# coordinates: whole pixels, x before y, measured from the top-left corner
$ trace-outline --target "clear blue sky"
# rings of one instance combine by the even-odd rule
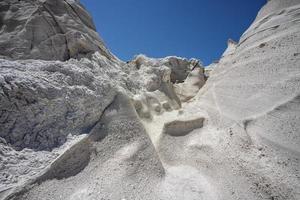
[[[133,56],[141,53],[151,57],[164,57],[170,55],[175,55],[188,58],[197,58],[203,61],[206,65],[219,58],[226,47],[228,38],[231,38],[237,41],[245,30],[246,30],[255,18],[258,11],[265,4],[266,0],[81,0],[82,3],[92,15],[98,32],[105,42],[107,47],[118,57],[125,61],[132,59]]]

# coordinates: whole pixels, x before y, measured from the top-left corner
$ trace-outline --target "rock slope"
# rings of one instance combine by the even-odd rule
[[[249,185],[249,192],[255,196],[243,197],[243,199],[298,199],[300,188],[299,172],[300,140],[299,105],[300,67],[300,39],[300,20],[299,16],[300,10],[299,1],[290,1],[271,0],[261,10],[250,28],[244,33],[232,54],[225,55],[214,67],[206,84],[197,96],[198,106],[208,114],[211,125],[224,130],[223,137],[231,139],[224,139],[228,144],[221,143],[225,146],[223,150],[230,157],[228,165],[233,169],[233,174],[237,174],[237,169],[242,170],[244,174],[237,176],[245,176],[245,180]],[[237,196],[237,192],[233,191],[233,197]],[[239,152],[239,155],[234,155],[235,151]]]
[[[237,43],[229,40],[227,49],[219,60],[204,71],[200,62],[194,59],[189,60],[173,56],[159,59],[149,58],[141,54],[128,63],[120,61],[100,45],[96,53],[81,53],[64,58],[46,54],[41,51],[37,54],[41,60],[23,60],[27,58],[37,58],[27,50],[20,51],[19,57],[4,55],[0,62],[0,162],[0,199],[32,200],[85,199],[89,200],[104,199],[118,200],[123,199],[167,200],[198,199],[211,200],[246,199],[299,200],[300,182],[300,138],[299,133],[300,97],[300,2],[296,0],[270,0],[261,10],[253,23]],[[69,6],[82,8],[77,1],[55,0],[62,10],[68,10],[59,19],[73,30],[78,30],[89,37],[90,31],[85,32],[77,26],[72,26],[74,18]],[[55,1],[31,1],[4,1],[1,13],[1,20],[14,19],[12,12],[22,12],[12,6],[27,6],[33,2],[37,5],[50,4]],[[23,41],[22,37],[2,26],[0,38],[9,34]],[[79,24],[90,27],[89,23],[84,20]],[[27,25],[21,23],[15,31]],[[5,50],[10,51],[9,44]]]
[[[24,0],[20,1],[16,0],[2,0],[0,4],[0,56],[5,58],[16,59],[28,59],[59,60],[64,61],[73,58],[80,58],[89,56],[98,51],[107,58],[111,60],[116,58],[108,51],[103,42],[99,37],[92,20],[88,13],[78,1],[74,0]]]

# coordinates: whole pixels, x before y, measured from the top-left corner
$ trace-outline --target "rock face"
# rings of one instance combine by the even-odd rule
[[[168,122],[164,124],[163,133],[166,134],[173,136],[184,136],[192,131],[203,127],[203,124],[204,118],[197,118],[193,119],[193,118],[191,119],[176,120],[174,121]]]
[[[0,4],[0,56],[10,59],[28,59],[59,60],[64,61],[73,58],[80,58],[89,56],[97,51],[110,60],[116,59],[106,48],[96,32],[93,22],[90,16],[85,10],[81,4],[74,0],[26,0],[22,1],[14,0],[2,0]]]
[[[140,54],[132,61],[128,65],[133,69],[138,69],[134,75],[140,77],[142,81],[139,83],[146,89],[134,96],[134,103],[137,111],[141,118],[152,118],[152,114],[156,115],[168,111],[181,108],[183,102],[185,102],[194,97],[200,89],[205,83],[204,71],[199,61],[194,59],[188,60],[183,58],[172,56],[160,59],[149,58]]]
[[[219,60],[204,70],[200,62],[194,59],[189,60],[174,56],[156,59],[140,55],[127,63],[120,61],[105,49],[100,39],[95,35],[96,43],[88,43],[95,33],[89,16],[77,1],[56,0],[52,1],[4,1],[0,9],[2,22],[0,40],[4,59],[0,60],[0,199],[13,200],[76,200],[113,199],[178,200],[187,199],[222,200],[255,199],[298,200],[300,188],[299,172],[300,160],[300,67],[300,2],[296,0],[271,0],[262,8],[254,22],[237,43],[229,40],[227,49]],[[46,54],[42,49],[60,45],[24,37],[32,34],[27,30],[35,30],[33,34],[49,32],[53,35],[52,39],[73,37],[73,31],[82,34],[84,39],[61,45],[61,52],[69,51],[74,43],[74,54]],[[38,29],[45,26],[45,21],[49,21],[49,26],[53,32]],[[57,31],[62,23],[68,31]],[[32,51],[26,47],[35,40]],[[92,51],[84,51],[83,44],[89,49],[96,46]],[[32,23],[39,24],[32,29]],[[13,48],[23,46],[22,50]]]
[[[265,198],[276,199],[299,199],[299,175],[300,137],[299,133],[300,127],[299,119],[300,71],[300,2],[293,0],[284,1],[278,0],[270,0],[261,10],[253,23],[240,39],[233,53],[224,55],[219,62],[215,64],[205,85],[198,94],[199,108],[206,111],[214,127],[218,127],[228,131],[224,135],[229,135],[228,146],[238,152],[244,152],[241,147],[234,148],[235,145],[243,146],[241,141],[235,143],[233,139],[243,140],[247,149],[248,158],[241,156],[233,162],[236,166],[240,165],[254,185],[251,189],[252,194],[261,194],[262,197],[246,197],[241,199],[261,199]],[[251,156],[256,155],[255,150],[260,152],[256,161],[251,160]],[[234,151],[226,154],[234,156]]]
[[[227,43],[227,49],[225,51],[222,55],[222,57],[223,57],[234,54],[235,51],[237,46],[237,43],[231,39],[229,39]]]
[[[116,91],[105,76],[97,77],[95,69],[86,67],[75,62],[71,63],[36,61],[28,61],[18,62],[14,61],[0,60],[0,83],[1,87],[0,92],[1,96],[0,100],[1,116],[1,120],[0,137],[4,138],[7,142],[19,150],[26,148],[41,150],[50,150],[65,143],[67,135],[71,133],[76,134],[87,133],[95,124],[99,120],[102,113],[106,106],[110,104],[114,98]]]
[[[189,61],[183,58],[173,57],[158,59],[143,57],[143,63],[138,58],[127,64],[114,59],[109,59],[99,51],[88,57],[80,60],[70,59],[66,61],[18,60],[0,59],[0,105],[1,115],[0,142],[1,160],[0,181],[0,197],[11,198],[20,191],[37,182],[40,184],[49,180],[55,179],[59,180],[77,176],[78,184],[82,184],[82,175],[78,176],[86,169],[92,168],[85,173],[92,175],[96,163],[106,163],[102,169],[107,175],[107,179],[102,179],[98,184],[106,184],[115,176],[115,181],[107,187],[103,197],[114,192],[110,190],[113,183],[117,188],[119,180],[128,178],[126,174],[131,174],[135,171],[136,178],[134,182],[128,180],[123,182],[143,191],[146,184],[150,191],[156,190],[154,186],[164,174],[164,170],[148,135],[136,114],[136,108],[131,105],[137,95],[145,96],[146,92],[160,100],[162,98],[169,102],[176,104],[176,109],[180,107],[180,100],[173,88],[173,82],[184,82],[198,62],[194,60]],[[95,174],[85,181],[91,188],[94,184]],[[112,169],[119,164],[127,168],[120,168],[113,171],[105,172],[106,168]],[[40,199],[42,194],[35,194],[29,199]],[[163,101],[158,107],[163,113]],[[119,196],[129,192],[121,190]],[[83,137],[82,134],[89,134],[91,137]],[[57,182],[57,187],[62,187],[61,182]],[[121,97],[123,93],[127,93],[125,97]],[[66,193],[66,198],[72,193]],[[99,178],[103,176],[99,171]],[[199,73],[200,78],[204,75]],[[94,191],[96,196],[98,191]],[[124,175],[115,175],[120,173]],[[51,191],[43,191],[47,193]]]
[[[36,179],[31,180],[29,184],[39,183],[39,186],[31,189],[25,188],[27,194],[23,196],[24,191],[19,195],[8,196],[7,198],[37,200],[44,196],[50,196],[50,199],[102,199],[121,199],[124,197],[147,199],[150,192],[154,199],[156,186],[164,175],[164,171],[160,161],[157,156],[149,138],[146,133],[128,97],[124,94],[118,93],[111,105],[107,108],[102,116],[98,126],[93,129],[90,135],[74,145],[61,156],[52,163],[48,170]],[[69,177],[73,181],[66,181]]]

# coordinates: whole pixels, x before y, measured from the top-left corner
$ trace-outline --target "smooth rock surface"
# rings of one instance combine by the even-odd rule
[[[80,58],[89,56],[97,51],[108,59],[113,60],[117,59],[108,51],[103,42],[96,31],[91,17],[81,4],[74,0],[24,0],[20,1],[16,0],[2,0],[0,3],[0,53],[1,58],[16,59],[28,59],[59,60],[64,61],[73,58]]]
[[[206,111],[210,120],[210,125],[224,131],[224,141],[223,153],[219,153],[213,150],[213,155],[218,154],[222,157],[227,154],[231,163],[227,164],[235,171],[239,168],[244,171],[245,180],[252,184],[248,193],[256,196],[242,199],[299,199],[300,183],[299,177],[300,155],[300,124],[298,119],[300,114],[299,110],[300,78],[300,42],[300,2],[292,0],[285,1],[277,0],[271,0],[264,6],[251,26],[242,36],[233,54],[227,54],[215,65],[205,85],[197,95],[197,106],[202,110]],[[232,197],[241,196],[235,191]],[[252,157],[258,153],[257,159]],[[230,136],[227,140],[225,135]],[[235,155],[237,151],[239,156]]]

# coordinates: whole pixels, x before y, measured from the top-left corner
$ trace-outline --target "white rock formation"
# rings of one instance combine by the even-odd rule
[[[0,14],[1,21],[0,26],[0,56],[13,59],[28,59],[59,60],[64,61],[73,58],[80,58],[89,56],[98,51],[107,58],[111,60],[116,58],[108,51],[99,37],[92,20],[90,16],[85,10],[81,4],[74,0],[28,0],[24,1],[14,0],[1,0],[0,5],[1,9]]]
[[[95,124],[99,120],[104,109],[113,101],[116,91],[109,80],[109,76],[101,73],[101,71],[93,67],[101,68],[97,65],[88,67],[75,61],[64,62],[54,61],[16,61],[0,60],[1,100],[0,98],[1,116],[1,120],[0,136],[19,150],[26,147],[41,150],[50,150],[54,147],[62,145],[65,141],[67,135],[71,132],[76,132],[81,133],[88,132]]]
[[[227,43],[227,49],[225,51],[222,55],[222,57],[223,57],[234,54],[235,51],[237,46],[237,43],[231,39],[229,39]]]
[[[199,199],[213,200],[243,199],[300,200],[300,134],[300,2],[296,0],[270,0],[261,10],[256,19],[237,44],[230,41],[226,50],[219,61],[211,65],[205,72],[198,61],[174,57],[155,59],[140,55],[128,63],[120,61],[107,51],[99,38],[94,45],[87,39],[82,42],[94,50],[84,53],[77,47],[74,56],[61,57],[43,52],[43,46],[33,42],[35,51],[27,50],[28,41],[21,30],[27,30],[25,23],[18,18],[23,11],[13,7],[28,7],[28,14],[24,13],[25,21],[38,23],[37,32],[45,25],[39,14],[32,11],[31,3],[41,9],[45,4],[51,6],[53,1],[4,1],[0,19],[7,25],[1,27],[0,41],[10,44],[5,47],[0,62],[0,199],[29,200],[55,200],[62,199],[79,200],[109,199],[113,200],[126,199],[166,200]],[[71,31],[79,31],[85,38],[94,38],[94,28],[90,26],[91,20],[77,1],[55,0],[59,6],[43,12],[46,16],[53,12],[57,16],[65,10],[63,17],[45,17],[53,20],[57,18]],[[17,44],[27,46],[16,54],[9,54]],[[77,8],[85,15],[82,21],[77,20],[83,16],[74,16]],[[63,53],[67,49],[68,44],[60,46]],[[13,40],[2,39],[9,35],[17,39]],[[66,33],[54,33],[56,38]],[[12,26],[16,18],[19,26]],[[44,60],[24,60],[28,58]]]

